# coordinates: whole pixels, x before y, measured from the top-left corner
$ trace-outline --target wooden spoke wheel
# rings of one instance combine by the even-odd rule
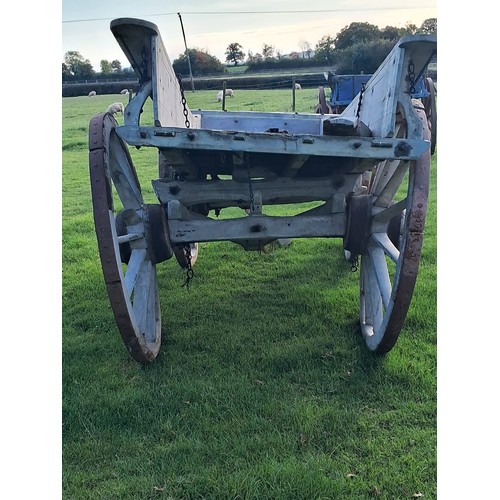
[[[371,208],[368,225],[369,238],[366,246],[360,245],[367,250],[361,255],[360,274],[360,322],[362,334],[369,349],[378,353],[388,352],[396,342],[406,317],[415,286],[421,253],[429,187],[430,159],[431,155],[429,150],[416,161],[386,161],[381,163],[373,170],[368,192],[364,197],[370,200]],[[423,124],[424,138],[429,141],[431,136],[425,111],[421,109],[415,109]],[[354,213],[362,213],[365,205],[362,201]]]
[[[91,118],[89,130],[89,161],[93,212],[99,252],[107,291],[117,326],[125,346],[136,361],[146,363],[153,361],[159,350],[161,339],[161,323],[156,264],[172,256],[164,211],[160,205],[148,205],[144,203],[139,182],[126,144],[119,138],[115,131],[116,121],[109,113],[103,113]],[[115,212],[115,205],[121,205],[119,213]]]

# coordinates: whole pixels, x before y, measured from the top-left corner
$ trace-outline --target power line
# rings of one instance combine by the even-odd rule
[[[428,8],[434,8],[436,5],[417,5],[419,6],[397,7],[377,7],[355,8],[319,9],[321,10],[295,10],[251,11],[196,11],[184,12],[183,15],[225,15],[258,14],[298,14],[321,13],[346,12],[369,11],[382,11],[405,10]],[[63,20],[62,24],[70,23],[89,22],[113,20],[116,17],[107,17],[105,18],[77,19],[73,20]],[[177,12],[166,12],[140,16],[143,17],[151,17],[177,15]]]

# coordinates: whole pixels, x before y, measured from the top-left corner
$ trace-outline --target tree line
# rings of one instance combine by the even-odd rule
[[[253,71],[265,69],[295,68],[313,66],[328,66],[338,74],[347,73],[373,73],[401,37],[416,34],[437,34],[437,18],[428,18],[418,27],[410,22],[403,28],[388,26],[382,29],[372,24],[364,22],[354,22],[343,28],[334,38],[329,34],[324,35],[314,46],[304,39],[299,42],[300,51],[284,54],[269,43],[263,43],[260,53],[255,53],[250,50],[245,54],[243,46],[237,42],[230,43],[225,52],[225,63],[230,66],[247,65],[246,71]],[[135,75],[132,68],[123,68],[118,60],[110,61],[100,60],[101,73],[96,72],[89,61],[76,51],[69,51],[65,55],[62,65],[62,81],[96,78],[131,77]],[[172,62],[175,72],[188,76],[190,63],[192,73],[196,76],[224,73],[228,69],[219,59],[208,52],[197,48],[190,48]]]

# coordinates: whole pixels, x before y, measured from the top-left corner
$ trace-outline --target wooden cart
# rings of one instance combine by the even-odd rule
[[[89,159],[94,220],[103,273],[116,323],[124,343],[133,358],[142,363],[153,362],[160,348],[161,318],[156,267],[171,258],[184,268],[189,281],[198,255],[198,242],[233,241],[247,250],[259,250],[273,241],[290,238],[342,238],[347,260],[360,270],[360,327],[368,349],[382,354],[393,348],[405,320],[416,280],[422,244],[427,202],[431,153],[429,119],[421,102],[410,97],[410,90],[436,52],[436,37],[422,34],[401,39],[362,91],[341,114],[193,111],[187,105],[180,80],[173,70],[156,25],[142,20],[126,18],[111,21],[111,30],[139,78],[140,87],[126,107],[122,127],[109,112],[92,117],[89,129]],[[128,147],[154,147],[159,150],[158,177],[152,182],[159,203],[145,204]],[[293,216],[264,216],[262,206],[318,201],[318,206]],[[141,113],[146,100],[152,98],[154,126],[141,126]],[[233,219],[216,219],[213,215],[228,207],[242,207],[242,217]]]

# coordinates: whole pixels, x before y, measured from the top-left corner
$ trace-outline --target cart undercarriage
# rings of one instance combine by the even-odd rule
[[[92,118],[89,129],[90,171],[95,225],[103,272],[118,329],[132,357],[142,363],[153,361],[161,345],[161,320],[156,265],[173,258],[186,269],[188,281],[192,276],[200,242],[233,241],[247,250],[260,250],[270,243],[283,238],[341,238],[349,262],[360,267],[360,326],[368,348],[379,353],[388,352],[395,344],[408,311],[418,271],[429,187],[430,143],[432,133],[423,104],[410,96],[409,89],[436,53],[436,37],[420,35],[402,38],[362,91],[341,114],[233,112],[189,110],[180,80],[174,72],[155,24],[135,19],[116,19],[110,27],[140,80],[140,88],[125,109],[123,126],[119,126],[111,114],[101,113]],[[152,181],[158,204],[145,204],[129,151],[129,146],[158,148],[158,178]],[[264,214],[264,206],[293,204],[316,201],[318,206],[293,216],[272,216]],[[142,126],[140,120],[144,104],[149,97],[153,100],[154,126]],[[227,207],[241,207],[242,217],[230,219],[216,218]]]

